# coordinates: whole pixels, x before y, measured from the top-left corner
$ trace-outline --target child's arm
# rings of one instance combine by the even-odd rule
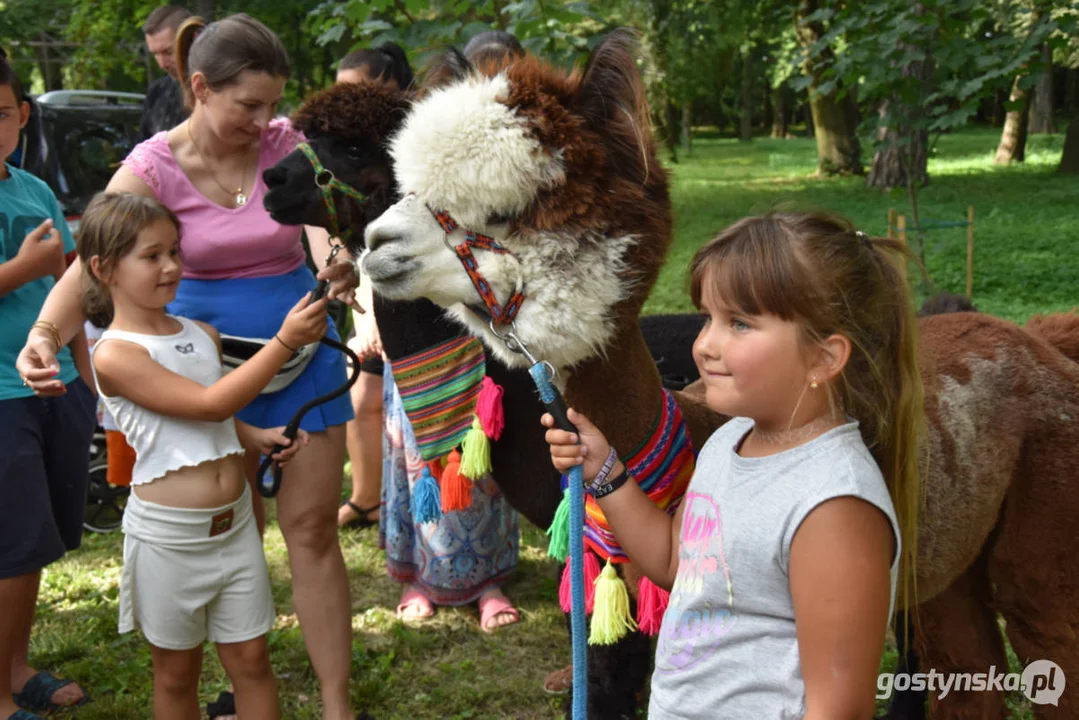
[[[235,423],[238,437],[242,446],[245,450],[258,453],[262,455],[269,455],[276,446],[283,446],[283,450],[272,456],[273,460],[283,467],[302,448],[308,444],[309,437],[306,431],[299,429],[295,442],[290,441],[283,433],[284,427],[266,429],[253,426],[236,419]]]
[[[890,598],[890,563],[895,551],[892,528],[886,516],[874,506],[856,497],[841,497],[824,502],[809,513],[796,532],[790,548],[789,583],[793,602],[802,673],[806,687],[807,720],[868,718],[873,716],[878,672],[884,644]]]
[[[89,345],[85,330],[80,330],[71,341],[70,348],[74,363],[79,373],[80,377],[95,396],[97,395],[97,390],[90,362]]]
[[[678,551],[684,504],[673,518],[654,504],[634,481],[628,481],[615,491],[597,500],[624,551],[656,585],[668,589],[672,587],[678,568]],[[588,483],[598,474],[610,451],[610,445],[599,429],[584,416],[571,408],[568,412],[568,419],[578,428],[578,433],[571,433],[554,428],[551,414],[544,414],[540,421],[547,427],[546,440],[550,444],[553,464],[560,472],[568,472],[573,465],[581,464],[584,482]],[[617,478],[625,469],[621,460],[617,460],[608,478]]]
[[[121,396],[153,412],[185,419],[224,422],[255,398],[292,354],[292,349],[316,341],[325,333],[327,325],[326,298],[306,306],[308,293],[291,309],[278,334],[279,339],[272,339],[250,359],[208,387],[172,372],[151,359],[147,350],[136,344],[117,341],[101,343],[95,351],[94,362],[103,395]]]
[[[65,267],[63,239],[59,230],[55,228],[51,219],[47,219],[25,237],[16,255],[0,264],[0,296],[6,295],[34,280],[44,277],[62,275]]]

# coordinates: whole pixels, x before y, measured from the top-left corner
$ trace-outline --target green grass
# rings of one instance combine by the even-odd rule
[[[540,685],[546,672],[570,662],[563,616],[558,609],[556,567],[546,558],[543,532],[523,522],[521,558],[516,578],[506,589],[523,614],[521,623],[489,636],[479,631],[476,608],[440,609],[435,619],[417,628],[403,626],[393,616],[400,589],[387,578],[375,531],[350,532],[341,536],[353,597],[353,699],[380,718],[560,718],[560,700],[543,695]],[[975,129],[942,139],[930,164],[931,184],[920,195],[923,219],[963,219],[968,203],[976,206],[974,300],[984,311],[1021,322],[1034,313],[1073,308],[1079,265],[1075,236],[1079,225],[1079,178],[1054,174],[1063,136],[1032,136],[1025,167],[993,168],[989,162],[999,133]],[[905,194],[885,195],[865,188],[862,179],[814,179],[815,147],[811,140],[758,140],[746,145],[731,140],[699,138],[691,155],[672,167],[676,230],[675,247],[646,308],[647,312],[691,311],[684,287],[685,269],[696,248],[733,220],[783,203],[826,208],[844,213],[868,232],[884,234],[889,206],[906,212]],[[80,720],[149,718],[152,683],[148,648],[138,635],[117,636],[117,596],[122,554],[122,536],[87,535],[83,548],[46,570],[32,649],[32,662],[81,681],[94,700],[76,713]],[[266,547],[279,618],[270,638],[285,719],[312,720],[319,717],[318,692],[291,604],[287,558],[279,530],[271,520]],[[965,232],[961,229],[931,233],[927,245],[927,265],[938,287],[963,292],[965,280]],[[212,700],[227,682],[213,652],[207,655],[201,692],[203,703]],[[1029,706],[1020,698],[1008,698],[1015,718],[1030,718]],[[894,668],[895,651],[886,652],[881,670]],[[1012,670],[1022,669],[1018,660],[1010,654]]]
[[[919,209],[922,220],[966,220],[968,204],[975,206],[973,299],[981,311],[1020,322],[1037,312],[1067,310],[1079,304],[1075,293],[1079,277],[1079,203],[1079,176],[1057,175],[1063,135],[1031,135],[1024,165],[1012,167],[993,167],[991,161],[1000,131],[979,129],[942,137],[929,164],[930,184],[919,192]],[[862,178],[815,179],[815,142],[810,139],[775,140],[762,138],[749,143],[704,137],[695,140],[691,155],[672,165],[675,239],[670,257],[644,310],[648,313],[692,311],[685,285],[686,270],[695,250],[736,219],[787,203],[798,208],[820,208],[840,212],[869,234],[886,234],[889,207],[911,216],[905,191],[883,192],[866,188]],[[926,238],[926,264],[931,279],[938,289],[966,292],[966,230],[958,228],[930,231]]]

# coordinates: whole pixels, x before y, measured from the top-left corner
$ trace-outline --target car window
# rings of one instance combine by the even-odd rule
[[[51,184],[67,211],[80,212],[94,194],[104,189],[123,159],[135,145],[140,114],[124,108],[64,108],[42,108],[42,134],[48,147],[46,153],[45,180]]]

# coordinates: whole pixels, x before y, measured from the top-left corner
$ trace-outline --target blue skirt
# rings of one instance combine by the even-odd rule
[[[182,279],[175,299],[167,308],[169,313],[205,322],[224,334],[253,338],[272,338],[278,331],[287,313],[303,295],[315,287],[315,277],[305,265],[289,273],[274,276],[217,280]],[[286,387],[274,393],[262,394],[235,415],[238,419],[255,427],[268,428],[285,426],[304,403],[318,396],[326,394],[343,385],[347,379],[345,355],[338,351],[322,344],[303,372]],[[314,408],[305,415],[300,427],[310,433],[353,420],[354,415],[349,393]],[[339,340],[333,321],[329,325],[328,336]]]

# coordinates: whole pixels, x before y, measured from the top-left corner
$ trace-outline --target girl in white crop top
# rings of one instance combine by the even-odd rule
[[[275,617],[260,539],[251,512],[251,498],[242,461],[245,448],[269,454],[275,445],[288,445],[280,429],[257,429],[234,420],[232,415],[255,398],[299,347],[319,340],[327,328],[325,299],[309,305],[307,295],[290,311],[277,334],[255,356],[231,373],[222,375],[219,338],[213,327],[166,313],[180,281],[179,220],[156,200],[129,194],[101,194],[93,199],[82,218],[77,246],[85,273],[83,305],[90,320],[107,329],[95,346],[92,365],[101,399],[137,454],[131,499],[125,512],[125,563],[120,596],[120,632],[139,626],[151,644],[155,679],[154,718],[184,718],[198,716],[197,686],[204,640],[216,641],[220,658],[234,684],[239,717],[278,719],[277,689],[269,663],[266,638]],[[303,434],[299,441],[274,457],[285,463],[306,441]]]

